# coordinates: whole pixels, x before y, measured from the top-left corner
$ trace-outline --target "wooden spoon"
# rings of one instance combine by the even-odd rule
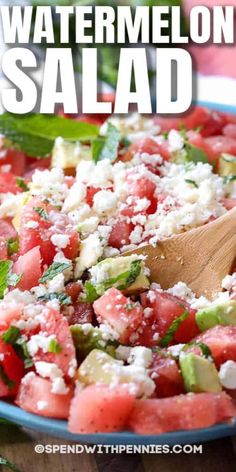
[[[218,291],[222,291],[221,283],[223,278],[232,270],[236,255],[236,208],[233,208],[224,215],[212,222],[199,227],[158,242],[156,247],[149,245],[124,253],[123,255],[140,254],[146,256],[145,263],[150,270],[150,280],[160,284],[163,289],[168,289],[180,281],[185,282],[193,291],[198,297],[203,295],[212,300]]]

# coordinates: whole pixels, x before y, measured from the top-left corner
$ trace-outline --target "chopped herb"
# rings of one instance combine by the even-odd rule
[[[53,115],[34,114],[16,115],[9,113],[0,114],[0,134],[4,135],[10,141],[11,145],[31,156],[36,158],[49,156],[53,148],[55,139],[60,136],[70,142],[85,141],[89,141],[97,137],[99,130],[97,126],[88,123]]]
[[[167,131],[166,131],[162,133],[163,138],[166,140],[168,139],[169,132]]]
[[[212,357],[212,354],[210,348],[205,343],[196,341],[193,341],[187,344],[183,347],[182,351],[184,351],[192,347],[199,347],[201,350],[203,355],[207,358]]]
[[[5,343],[13,345],[14,344],[15,344],[18,339],[21,335],[21,333],[20,329],[14,326],[11,326],[9,329],[2,334],[2,339]]]
[[[186,159],[195,163],[199,162],[208,163],[209,163],[209,160],[207,154],[201,149],[195,146],[188,142],[186,142],[185,145],[186,155]]]
[[[48,347],[48,352],[58,354],[62,352],[62,347],[55,339],[51,339],[51,340]]]
[[[39,214],[41,218],[45,219],[43,220],[48,220],[49,218],[47,213],[45,209],[41,207],[33,207],[34,211]]]
[[[2,340],[7,344],[8,344],[12,345],[14,349],[17,354],[24,362],[25,368],[30,368],[33,364],[33,363],[30,357],[25,339],[24,338],[21,334],[21,333],[20,329],[12,325],[9,329],[2,334]]]
[[[180,316],[174,320],[168,329],[166,333],[161,339],[158,344],[159,346],[163,348],[168,346],[171,341],[172,341],[175,334],[178,329],[182,323],[189,315],[189,311],[184,311],[184,313]]]
[[[12,261],[7,260],[3,260],[1,261],[0,262],[0,299],[3,298],[5,290],[9,285],[12,286],[16,286],[19,281],[22,275],[18,275],[11,272],[12,267],[13,265]]]
[[[19,243],[17,239],[11,238],[7,241],[7,247],[8,255],[10,256],[18,252],[19,247]]]
[[[6,459],[4,457],[0,456],[0,465],[1,465],[7,468],[13,472],[20,472],[19,469],[18,469]]]
[[[236,175],[227,175],[229,176],[224,176],[223,179],[223,183],[225,184],[229,184],[231,182],[236,180]]]
[[[127,271],[107,280],[102,283],[94,284],[90,281],[86,281],[84,285],[86,296],[86,301],[91,303],[104,294],[104,292],[110,288],[115,286],[119,290],[124,290],[134,283],[141,271],[141,260],[132,261],[130,266],[130,270]],[[120,286],[120,281],[122,283]]]
[[[107,128],[107,133],[105,137],[99,137],[93,141],[92,146],[92,150],[93,160],[96,162],[105,159],[109,159],[112,163],[117,157],[118,148],[120,140],[120,133],[116,127],[109,122]]]
[[[14,388],[15,384],[15,382],[10,379],[9,378],[7,374],[5,372],[2,366],[0,364],[0,378],[5,385],[11,390]]]
[[[51,266],[50,265],[46,271],[45,271],[43,275],[40,279],[39,281],[40,283],[44,283],[50,280],[51,280],[57,275],[72,267],[71,263],[67,263],[53,262]]]
[[[185,182],[190,184],[194,186],[196,188],[198,188],[198,186],[196,182],[190,179],[185,179]]]
[[[16,178],[16,182],[19,187],[25,192],[29,190],[29,188],[25,182],[24,179],[20,178],[22,177],[17,177],[19,178]]]
[[[120,141],[120,144],[125,148],[129,147],[131,143],[131,141],[125,136],[123,136]]]
[[[135,304],[133,303],[127,303],[124,308],[125,308],[125,310],[129,312],[130,311],[134,308]]]
[[[53,293],[55,292],[47,294],[46,294],[39,297],[38,298],[39,301],[49,301],[55,299],[57,299],[61,305],[68,305],[72,304],[72,301],[70,296],[65,293]]]

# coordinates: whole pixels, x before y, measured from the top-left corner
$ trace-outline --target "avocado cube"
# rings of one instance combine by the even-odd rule
[[[204,392],[217,393],[221,391],[222,389],[219,379],[217,370],[214,363],[203,357],[196,355],[193,353],[182,353],[179,360],[182,375],[184,382],[185,387],[187,392],[192,392],[197,393]]]
[[[224,303],[217,305],[212,305],[203,309],[198,310],[196,314],[196,321],[198,326],[201,331],[207,330],[217,325],[231,325],[236,326],[236,300],[231,300]]]
[[[106,353],[98,349],[93,349],[81,364],[78,370],[78,379],[86,384],[93,384],[99,382],[107,384],[111,383],[117,368],[122,365],[122,362],[115,359]]]
[[[92,160],[91,147],[79,143],[74,143],[66,141],[61,138],[57,138],[54,145],[52,153],[52,167],[59,167],[65,169],[76,168],[78,164],[82,160]]]
[[[223,153],[220,158],[219,161],[219,173],[221,176],[225,176],[236,175],[236,156],[230,155],[232,154]]]

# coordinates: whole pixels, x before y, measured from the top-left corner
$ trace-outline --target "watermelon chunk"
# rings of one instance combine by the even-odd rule
[[[129,342],[130,337],[141,323],[143,314],[143,310],[140,304],[131,302],[131,300],[123,295],[117,288],[110,288],[99,299],[94,302],[94,310],[100,322],[105,322],[111,326],[119,336],[119,340],[123,343]]]
[[[24,410],[42,416],[61,419],[67,419],[69,415],[69,410],[71,401],[73,394],[73,388],[68,386],[69,390],[67,394],[63,395],[52,393],[52,384],[50,380],[43,378],[41,378],[32,372],[25,376],[22,380],[16,400],[17,405]]]
[[[40,277],[42,276],[41,261],[41,255],[39,246],[33,248],[23,255],[19,257],[17,261],[14,263],[14,267],[13,271],[17,274],[21,274],[21,278],[16,287],[23,290],[29,290],[33,287],[38,285]]]
[[[24,374],[24,365],[22,360],[18,357],[13,348],[10,344],[4,343],[0,336],[0,397],[11,397],[16,395],[20,382]],[[7,377],[7,378],[12,384],[11,386],[6,383],[2,377],[2,371]]]
[[[141,434],[161,434],[169,431],[188,430],[199,428],[205,428],[230,419],[236,417],[236,409],[230,397],[225,393],[216,394],[208,393],[191,394],[180,395],[169,398],[158,399],[136,400],[134,408],[129,420],[129,426],[132,431]]]
[[[155,383],[156,387],[155,394],[158,398],[169,397],[177,395],[184,393],[184,389],[183,380],[176,361],[167,356],[154,353],[152,365],[150,367],[151,373],[150,375]]]
[[[103,384],[98,385],[91,385],[82,390],[78,389],[77,390],[71,404],[68,429],[71,433],[85,433],[108,432],[120,431],[124,428],[134,405],[135,395],[131,393],[127,387],[123,385],[118,385],[112,388]]]
[[[223,326],[218,325],[206,331],[195,338],[195,341],[205,343],[210,349],[215,362],[217,367],[228,360],[232,360],[236,362],[236,326]]]

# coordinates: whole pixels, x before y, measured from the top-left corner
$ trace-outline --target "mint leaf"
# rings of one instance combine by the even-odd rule
[[[57,293],[51,292],[53,293],[46,294],[39,297],[38,296],[38,301],[49,301],[55,299],[57,299],[61,305],[68,305],[72,304],[72,300],[71,297],[64,292],[65,293]]]
[[[93,302],[102,295],[110,288],[115,286],[119,290],[124,290],[134,283],[141,271],[141,260],[132,261],[130,266],[130,270],[125,271],[127,272],[122,273],[115,277],[109,279],[103,282],[98,284],[94,284],[90,281],[86,281],[84,285],[86,296],[86,301],[91,303]]]
[[[198,186],[195,181],[194,181],[190,179],[185,179],[185,182],[190,184],[194,186],[196,188],[198,188]]]
[[[99,137],[93,141],[92,148],[92,155],[95,162],[105,159],[108,159],[113,162],[117,157],[119,143],[121,138],[119,130],[115,126],[108,122],[107,129],[107,133],[105,137]]]
[[[33,207],[33,209],[36,213],[40,215],[41,218],[45,220],[49,220],[48,214],[47,213],[45,209],[41,207]]]
[[[224,184],[228,184],[233,181],[236,180],[236,175],[227,175],[229,176],[224,176],[223,178],[223,182]]]
[[[8,255],[10,256],[18,252],[19,246],[19,244],[18,240],[14,239],[15,238],[10,238],[7,242],[7,247]]]
[[[0,364],[0,378],[5,385],[11,390],[14,388],[15,384],[15,382],[11,380],[5,372],[2,366]]]
[[[62,352],[62,347],[55,339],[51,339],[51,340],[48,347],[48,352],[58,354]]]
[[[191,341],[193,342],[188,343],[184,346],[182,350],[185,351],[190,348],[195,346],[200,348],[204,357],[209,358],[207,357],[212,357],[212,353],[209,347],[205,343],[196,341]]]
[[[54,262],[51,266],[50,265],[46,271],[45,271],[43,275],[40,279],[39,281],[40,283],[44,283],[50,280],[51,280],[57,275],[72,267],[71,263],[64,263]]]
[[[8,330],[3,333],[1,337],[2,337],[2,339],[5,343],[13,345],[14,344],[15,344],[18,339],[21,335],[21,333],[20,329],[14,326],[11,326]]]
[[[195,146],[188,142],[187,141],[185,145],[186,155],[186,159],[187,161],[191,161],[195,163],[199,162],[208,163],[209,163],[209,160],[207,154],[201,149]]]
[[[0,456],[0,465],[1,465],[7,468],[13,472],[20,472],[19,469],[18,469],[6,459],[5,458]]]
[[[20,178],[22,177],[17,177],[16,180],[16,182],[19,187],[20,188],[25,192],[29,190],[29,188],[25,182],[24,179]]]
[[[96,138],[98,136],[99,130],[97,126],[87,123],[82,122],[53,115],[33,114],[20,115],[20,116],[8,113],[0,114],[0,134],[8,138],[13,145],[27,154],[33,157],[46,157],[50,155],[54,144],[55,139],[59,136],[71,142],[82,141],[89,141]]]
[[[9,285],[12,286],[16,286],[19,281],[21,278],[21,276],[11,272],[12,267],[13,265],[12,261],[6,260],[1,260],[0,263],[0,299],[3,298],[5,290]]]
[[[178,329],[184,320],[189,316],[189,312],[188,311],[184,311],[184,313],[173,321],[171,325],[169,327],[165,334],[161,339],[158,344],[159,346],[163,348],[168,346],[171,341],[172,341],[175,334]]]

